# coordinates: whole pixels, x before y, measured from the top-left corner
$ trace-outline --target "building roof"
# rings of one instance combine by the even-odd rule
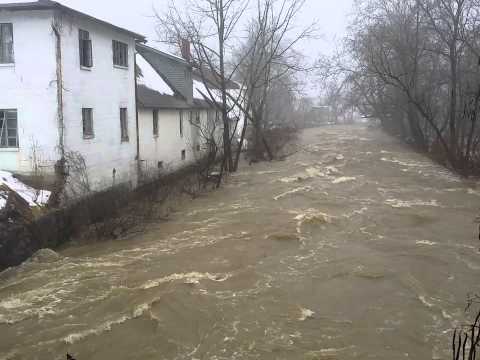
[[[74,16],[81,17],[88,20],[102,25],[107,26],[117,31],[122,32],[140,41],[145,41],[146,39],[144,36],[126,29],[117,26],[89,15],[73,9],[59,3],[55,1],[49,0],[39,0],[35,2],[28,2],[10,3],[0,4],[0,11],[4,10],[13,11],[41,10],[59,10],[70,14]]]
[[[137,49],[139,52],[144,51],[153,53],[160,56],[165,57],[189,67],[190,65],[186,60],[173,54],[163,51],[157,49],[150,46],[148,46],[144,44],[137,44]]]
[[[141,75],[137,78],[137,83],[145,86],[162,94],[167,95],[174,95],[175,93],[173,89],[169,86],[152,66],[139,54],[136,58],[136,62],[141,71]]]
[[[210,70],[203,68],[201,71],[197,66],[193,71],[193,78],[198,81],[208,83],[210,88],[220,89],[221,85],[220,84],[220,77],[216,74]],[[240,87],[237,82],[230,80],[226,80],[226,89],[239,89]],[[205,81],[202,80],[205,79]]]
[[[137,90],[138,103],[140,107],[146,108],[159,109],[182,109],[205,108],[211,108],[210,104],[203,100],[198,99],[194,99],[193,105],[189,105],[185,100],[177,96],[163,94],[144,85],[138,85]]]
[[[164,81],[175,93],[178,96],[191,101],[192,97],[192,91],[191,80],[187,79],[186,75],[186,71],[190,71],[190,64],[183,59],[176,56],[156,49],[142,44],[137,44],[136,49],[138,53],[145,59]]]
[[[144,85],[138,85],[137,90],[138,102],[141,107],[150,108],[178,109],[188,109],[189,106],[185,100],[176,96],[169,95],[163,94]]]

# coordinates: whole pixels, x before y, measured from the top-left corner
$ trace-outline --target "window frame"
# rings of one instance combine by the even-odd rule
[[[154,138],[159,136],[159,111],[158,109],[154,109],[152,112],[152,130]]]
[[[95,136],[94,125],[93,112],[93,108],[82,108],[82,131],[83,139],[93,139]],[[89,122],[90,131],[89,132],[85,131],[88,130],[86,125],[88,124],[87,121]],[[87,114],[89,115],[87,118]]]
[[[121,134],[120,135],[122,144],[124,142],[129,142],[128,115],[128,108],[126,107],[121,107],[119,111],[120,121],[120,130]]]
[[[89,69],[93,68],[93,51],[92,42],[89,31],[81,29],[79,29],[79,55],[80,67],[83,69]]]
[[[14,40],[13,23],[0,23],[0,65],[10,65],[15,63],[14,50]],[[10,29],[10,35],[11,41],[7,42],[3,37],[4,36],[6,37],[7,35],[3,35],[4,28]],[[6,51],[4,47],[7,47]]]
[[[0,149],[19,149],[20,146],[19,141],[19,137],[18,114],[18,109],[0,109],[0,120],[2,125],[0,128]],[[15,126],[11,129],[9,126],[9,121],[15,121]],[[10,145],[10,140],[15,139],[15,145]],[[16,133],[13,136],[8,133],[13,130]],[[14,114],[13,118],[8,117],[9,114]],[[2,141],[4,144],[6,145],[2,145]],[[3,112],[3,117],[1,115]]]
[[[128,44],[121,41],[116,40],[112,40],[112,54],[113,66],[121,68],[128,69],[129,65],[129,48]]]

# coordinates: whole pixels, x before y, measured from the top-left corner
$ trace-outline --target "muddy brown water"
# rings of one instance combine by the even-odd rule
[[[60,257],[27,263],[0,278],[0,359],[63,359],[67,350],[79,360],[114,359],[449,359],[451,329],[467,320],[464,310],[468,293],[479,292],[480,259],[474,221],[480,202],[480,192],[473,183],[462,180],[379,131],[360,126],[339,126],[307,130],[301,136],[300,151],[284,161],[243,166],[222,188],[176,209],[170,221],[157,224],[144,234],[121,241],[72,247],[61,252]]]

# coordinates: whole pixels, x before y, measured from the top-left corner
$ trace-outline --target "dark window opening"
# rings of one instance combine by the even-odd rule
[[[128,45],[119,41],[114,40],[112,41],[113,57],[113,64],[117,66],[126,67],[128,67]]]
[[[93,138],[94,137],[93,118],[93,109],[91,108],[83,108],[82,111],[82,121],[83,133],[83,137],[87,139],[89,138]]]
[[[92,43],[90,37],[89,32],[84,30],[79,30],[79,45],[80,61],[80,65],[83,67],[90,68],[93,66],[92,47]]]
[[[158,110],[153,110],[153,134],[154,136],[158,136],[158,126],[159,114]]]
[[[181,160],[185,160],[186,158],[186,152],[187,151],[183,150],[181,152]]]
[[[19,148],[18,133],[18,129],[17,110],[0,110],[0,148]]]
[[[180,133],[180,137],[183,137],[183,123],[184,111],[181,110],[180,113],[179,127]]]
[[[13,46],[13,27],[12,23],[1,23],[0,26],[0,64],[7,64],[14,63]]]
[[[158,169],[163,169],[164,168],[163,161],[158,161],[157,165]]]
[[[121,141],[124,142],[128,142],[129,140],[128,129],[128,125],[127,108],[120,108],[120,117],[121,137]]]

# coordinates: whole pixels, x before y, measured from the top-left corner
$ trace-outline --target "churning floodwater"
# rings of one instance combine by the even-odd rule
[[[480,293],[480,258],[475,221],[480,202],[480,190],[381,132],[360,126],[339,126],[308,130],[301,134],[298,151],[283,161],[243,166],[221,189],[179,206],[168,221],[152,225],[148,232],[119,241],[73,247],[62,251],[59,258],[49,257],[27,263],[0,276],[0,359],[64,359],[67,351],[79,360],[144,359],[448,359],[452,329],[468,319],[464,312],[468,293]]]

